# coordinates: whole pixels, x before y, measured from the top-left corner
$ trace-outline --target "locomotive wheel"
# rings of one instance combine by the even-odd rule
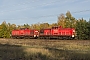
[[[43,37],[38,37],[41,39],[43,39]]]
[[[49,35],[47,38],[46,36],[46,39],[50,39]]]
[[[61,40],[62,40],[62,37],[59,36],[58,39]]]

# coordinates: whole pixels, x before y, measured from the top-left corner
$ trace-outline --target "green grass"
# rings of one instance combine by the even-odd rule
[[[42,40],[30,39],[26,40],[28,39],[22,39],[18,40],[14,39],[0,39],[0,60],[90,60],[90,41],[88,40]]]

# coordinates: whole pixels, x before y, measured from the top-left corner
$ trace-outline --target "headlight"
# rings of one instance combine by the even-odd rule
[[[36,35],[33,36],[36,37]]]
[[[74,37],[74,35],[71,36]]]

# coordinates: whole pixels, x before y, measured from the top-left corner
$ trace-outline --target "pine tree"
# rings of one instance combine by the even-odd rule
[[[84,20],[83,18],[78,20],[77,19],[76,28],[78,39],[85,39],[83,40],[88,39],[88,37],[87,32],[88,34],[87,24],[86,20]]]

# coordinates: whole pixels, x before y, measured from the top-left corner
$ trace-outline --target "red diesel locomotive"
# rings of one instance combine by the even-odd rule
[[[49,29],[41,29],[40,31],[36,30],[31,30],[27,28],[26,29],[14,30],[12,32],[12,38],[34,38],[47,39],[55,38],[62,39],[74,39],[75,37],[75,33],[76,33],[74,28],[62,28],[61,26],[59,27],[53,27]]]
[[[39,31],[37,30],[31,30],[27,28],[22,28],[18,30],[13,30],[12,33],[12,38],[37,38],[39,34]]]
[[[44,38],[48,39],[52,38],[65,39],[74,39],[75,37],[75,29],[73,28],[67,28],[57,27],[53,27],[50,29],[43,29],[39,31],[39,38],[42,38],[40,39]]]

